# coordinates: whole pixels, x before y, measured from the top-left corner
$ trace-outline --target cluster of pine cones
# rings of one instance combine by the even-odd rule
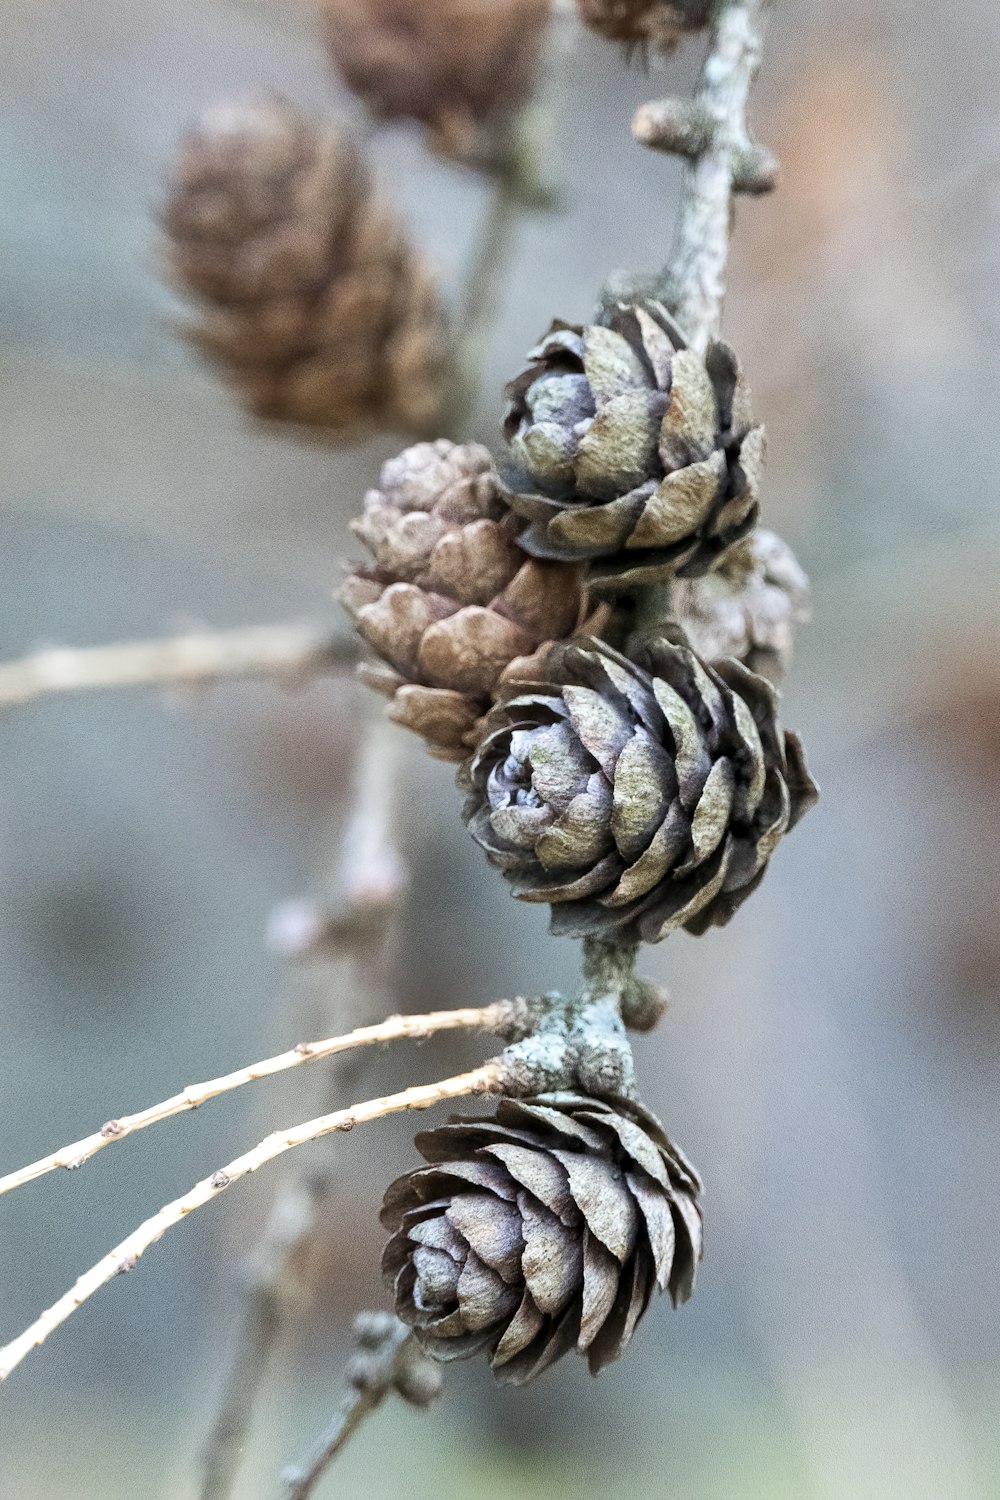
[[[816,797],[797,736],[780,728],[774,679],[787,667],[794,624],[807,613],[808,585],[786,545],[757,527],[764,441],[736,355],[720,340],[693,352],[663,305],[647,300],[617,307],[593,326],[553,325],[507,388],[504,471],[479,444],[420,443],[386,464],[353,529],[373,558],[350,575],[340,596],[380,663],[362,668],[366,680],[389,698],[389,717],[422,735],[434,755],[459,762],[468,829],[521,899],[550,905],[553,932],[629,945],[725,923],[761,881],[774,848]],[[701,1252],[700,1181],[653,1116],[634,1101],[561,1093],[501,1103],[493,1119],[461,1119],[417,1139],[428,1165],[404,1176],[388,1192],[382,1218],[392,1233],[383,1262],[398,1313],[432,1356],[446,1361],[485,1351],[499,1380],[521,1385],[574,1347],[596,1372],[623,1352],[655,1288],[686,1301]]]
[[[779,728],[775,689],[753,666],[780,671],[787,662],[793,620],[803,613],[805,581],[783,543],[756,528],[764,442],[737,359],[727,344],[713,340],[703,357],[691,351],[664,307],[653,301],[616,308],[604,322],[585,327],[555,323],[509,386],[505,424],[511,462],[502,475],[484,447],[443,442],[417,444],[386,465],[354,528],[374,559],[351,574],[340,594],[361,635],[382,660],[363,669],[367,681],[389,698],[389,716],[422,735],[434,755],[460,762],[469,830],[524,900],[550,904],[557,934],[655,942],[680,926],[696,933],[727,921],[761,878],[772,850],[815,795],[796,736]],[[636,600],[654,584],[661,613],[651,627],[637,628]],[[710,648],[700,655],[682,629],[689,618],[694,639]]]
[[[627,946],[726,923],[762,879],[772,852],[816,796],[797,737],[779,726],[776,684],[789,664],[794,626],[808,616],[808,583],[784,542],[758,526],[765,443],[736,354],[718,339],[695,351],[660,300],[638,296],[607,309],[587,327],[555,321],[507,387],[502,467],[480,444],[422,440],[386,464],[352,528],[372,558],[348,577],[339,595],[374,656],[361,675],[389,700],[389,717],[420,735],[433,755],[458,764],[468,829],[521,899],[550,906],[553,932]],[[502,1101],[492,1119],[459,1119],[416,1140],[427,1163],[389,1188],[382,1218],[392,1233],[383,1262],[399,1314],[429,1353],[445,1361],[485,1351],[499,1379],[523,1384],[575,1346],[595,1373],[623,1352],[655,1288],[686,1301],[702,1251],[701,1181],[652,1115],[634,1100],[563,1092]],[[380,201],[361,152],[346,134],[277,102],[212,110],[183,143],[165,213],[167,260],[175,283],[198,302],[188,334],[255,415],[309,423],[351,436],[373,424],[429,435],[439,426],[450,379],[448,333],[433,282],[393,211]],[[377,115],[420,120],[438,152],[481,166],[531,92],[549,0],[322,0],[328,46],[345,79]],[[581,19],[604,37],[666,50],[710,20],[716,0],[576,0]]]

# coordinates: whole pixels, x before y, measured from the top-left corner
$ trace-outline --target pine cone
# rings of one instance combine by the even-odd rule
[[[716,0],[577,0],[577,10],[583,24],[607,39],[633,45],[647,46],[664,53],[674,50],[685,34],[703,29],[710,21],[716,6]]]
[[[474,837],[524,900],[551,903],[553,933],[655,942],[680,926],[695,934],[726,923],[762,879],[771,851],[817,796],[797,737],[777,726],[777,696],[768,683],[729,659],[707,666],[687,646],[660,639],[642,648],[635,663],[598,641],[556,647],[549,655],[545,681],[495,707],[487,718],[477,751],[461,774],[469,793],[464,815]]]
[[[184,141],[171,179],[165,214],[165,252],[171,277],[182,292],[197,299],[196,320],[185,330],[187,338],[209,359],[245,406],[258,416],[309,423],[350,435],[373,424],[424,432],[439,416],[444,393],[446,352],[443,322],[432,278],[411,247],[398,218],[376,199],[368,169],[356,145],[343,132],[305,116],[281,101],[218,106],[208,111]]]
[[[765,440],[763,427],[752,425],[749,395],[733,350],[715,340],[702,358],[686,348],[683,337],[662,305],[652,303],[617,307],[606,325],[582,327],[557,322],[530,355],[531,365],[506,387],[509,404],[503,427],[514,459],[527,473],[530,491],[514,494],[510,504],[530,522],[519,542],[536,557],[595,559],[589,587],[612,592],[657,582],[672,575],[697,576],[711,570],[756,525]]]
[[[787,544],[773,532],[759,528],[741,548],[735,548],[726,563],[716,571],[698,579],[676,579],[671,588],[671,613],[683,629],[693,651],[710,662],[722,657],[735,657],[752,671],[774,682],[780,681],[791,664],[795,627],[810,620],[810,583]]]
[[[575,1345],[595,1374],[623,1353],[655,1287],[668,1290],[675,1306],[689,1298],[702,1251],[701,1182],[651,1113],[632,1103],[611,1105],[573,1094],[550,1094],[528,1102],[503,1099],[493,1119],[452,1118],[450,1125],[417,1136],[416,1146],[430,1164],[398,1180],[387,1192],[381,1220],[393,1233],[383,1256],[383,1273],[395,1289],[396,1311],[431,1356],[448,1361],[486,1351],[499,1381],[525,1384]]]
[[[529,560],[515,543],[517,525],[487,449],[475,444],[460,445],[443,440],[415,445],[382,467],[379,487],[366,494],[364,515],[351,526],[375,557],[374,565],[356,569],[339,594],[363,638],[392,668],[366,672],[368,682],[391,698],[390,717],[423,735],[434,755],[459,761],[467,755],[474,725],[489,707],[491,693],[500,678],[543,644],[571,636],[583,618],[583,569],[578,565]]]
[[[334,63],[347,85],[378,115],[391,118],[409,117],[429,126],[432,146],[446,156],[473,162],[481,156],[480,141],[529,99],[534,85],[548,13],[548,0],[320,0],[326,42]]]

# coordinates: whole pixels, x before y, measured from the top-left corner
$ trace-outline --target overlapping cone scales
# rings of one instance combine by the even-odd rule
[[[769,684],[730,659],[707,665],[684,645],[660,639],[644,647],[638,665],[597,641],[555,648],[547,661],[546,680],[493,709],[476,753],[462,773],[470,792],[464,813],[471,832],[523,900],[551,903],[554,933],[657,942],[679,926],[695,933],[726,923],[763,877],[771,852],[816,796],[797,737],[778,727],[776,694]]]
[[[319,0],[325,39],[332,59],[347,84],[380,116],[412,118],[430,126],[433,144],[445,154],[463,159],[472,156],[481,130],[528,102],[534,84],[548,12],[548,0]]]
[[[795,628],[810,618],[810,583],[788,545],[773,532],[758,528],[716,571],[697,579],[676,579],[671,588],[670,613],[683,629],[692,648],[707,661],[732,656],[771,681],[779,681],[791,664]]]
[[[185,335],[207,357],[246,407],[259,417],[295,420],[350,434],[376,423],[421,433],[434,423],[442,408],[447,360],[444,326],[433,280],[411,247],[397,215],[379,201],[361,153],[346,135],[277,101],[218,106],[208,111],[184,140],[170,180],[164,218],[166,259],[172,280],[196,305]]]
[[[339,594],[362,636],[388,666],[368,675],[369,682],[391,698],[390,717],[423,735],[434,753],[458,761],[468,755],[468,736],[489,705],[491,692],[502,675],[544,643],[568,637],[580,623],[583,608],[582,571],[578,566],[529,559],[515,543],[517,525],[487,449],[476,444],[457,445],[443,440],[414,446],[382,467],[379,488],[367,493],[364,514],[352,527],[374,556],[373,565],[357,569]]]
[[[697,576],[712,568],[753,529],[759,514],[758,498],[765,451],[764,429],[752,423],[749,394],[734,352],[721,341],[712,342],[703,358],[686,348],[679,330],[659,303],[619,306],[605,324],[582,327],[557,322],[530,355],[530,366],[509,385],[504,429],[512,455],[527,482],[515,485],[511,505],[529,522],[520,544],[537,557],[592,559],[591,590],[617,591],[650,584],[674,575]]]
[[[388,1191],[381,1219],[393,1233],[383,1257],[383,1272],[394,1289],[397,1312],[431,1355],[447,1361],[485,1351],[499,1380],[523,1385],[572,1348],[586,1355],[593,1374],[622,1354],[655,1289],[668,1290],[675,1305],[690,1297],[702,1248],[701,1181],[649,1112],[636,1105],[612,1105],[574,1094],[551,1094],[528,1101],[502,1100],[493,1119],[461,1119],[417,1137],[417,1147],[430,1165],[401,1178]]]

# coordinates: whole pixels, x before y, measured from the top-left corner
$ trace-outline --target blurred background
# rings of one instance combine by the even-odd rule
[[[644,1094],[706,1179],[707,1251],[695,1300],[679,1313],[654,1304],[627,1358],[596,1383],[569,1357],[528,1393],[498,1390],[480,1364],[451,1368],[444,1398],[429,1414],[388,1403],[326,1482],[329,1494],[545,1500],[982,1500],[1000,1494],[998,1201],[1000,958],[995,852],[1000,841],[1000,521],[997,480],[1000,13],[992,0],[919,8],[903,0],[785,0],[775,6],[752,118],[785,168],[781,192],[738,207],[726,328],[747,366],[771,443],[764,518],[790,541],[815,582],[815,610],[785,692],[785,721],[803,733],[824,800],[778,853],[762,890],[727,929],[646,952],[641,969],[670,987],[673,1003],[657,1034],[636,1044]],[[0,654],[282,619],[329,617],[359,499],[399,437],[342,450],[250,424],[169,330],[173,304],[157,279],[153,219],[177,134],[215,96],[270,90],[345,117],[357,108],[328,72],[305,0],[9,1],[0,10],[0,434]],[[274,904],[314,889],[343,825],[365,694],[348,680],[325,679],[300,692],[238,682],[172,698],[148,689],[43,700],[0,715],[0,1171],[193,1082],[358,1019],[346,966],[292,972],[264,943]],[[219,1398],[243,1294],[242,1260],[265,1221],[288,1159],[183,1225],[31,1357],[0,1398],[0,1497],[12,1500],[154,1500],[197,1495],[197,1456]],[[500,386],[551,317],[584,318],[611,267],[653,268],[666,257],[681,169],[633,144],[627,122],[643,98],[693,86],[702,53],[697,39],[651,77],[599,40],[560,22],[551,163],[563,210],[525,220],[503,293],[474,430],[495,448]],[[12,1337],[135,1223],[274,1127],[317,1112],[310,1069],[218,1102],[4,1200],[0,1212],[0,1339]],[[461,828],[450,768],[404,743],[398,837],[412,874],[384,1008],[427,1009],[574,984],[576,945],[547,939],[544,911],[513,903]],[[321,1251],[305,1270],[265,1382],[236,1495],[263,1500],[339,1401],[351,1314],[380,1302],[378,1194],[413,1161],[412,1122],[388,1121],[309,1149],[337,1175]],[[476,174],[428,156],[414,128],[378,132],[370,149],[451,294],[487,191]],[[357,1098],[473,1065],[483,1044],[434,1042],[380,1056],[343,1084]]]

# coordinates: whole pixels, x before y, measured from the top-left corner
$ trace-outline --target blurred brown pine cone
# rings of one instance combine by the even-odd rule
[[[702,1248],[701,1182],[654,1116],[640,1105],[601,1102],[575,1094],[550,1094],[528,1101],[502,1100],[493,1119],[452,1118],[450,1125],[418,1135],[415,1145],[430,1164],[401,1178],[388,1190],[381,1219],[393,1233],[384,1253],[383,1272],[394,1289],[397,1313],[433,1357],[448,1361],[486,1351],[498,1380],[523,1385],[575,1346],[595,1374],[624,1352],[655,1288],[668,1291],[675,1306],[690,1297]]]
[[[673,50],[686,34],[703,29],[709,23],[716,7],[716,0],[577,0],[577,10],[583,24],[607,39],[633,45],[644,45],[665,53]]]
[[[443,322],[432,277],[411,246],[396,214],[377,199],[367,166],[357,146],[340,130],[302,114],[281,101],[221,105],[208,110],[183,141],[169,184],[165,216],[165,255],[172,281],[197,305],[185,333],[254,415],[310,423],[350,436],[374,424],[417,433],[429,430],[441,412],[448,355]]]
[[[416,445],[382,466],[379,488],[367,493],[364,514],[351,527],[374,555],[374,564],[356,569],[339,594],[363,638],[390,666],[363,672],[370,684],[391,698],[389,717],[421,734],[438,757],[461,761],[468,753],[472,728],[488,707],[496,682],[542,644],[571,636],[583,620],[583,570],[579,565],[536,561],[525,556],[515,541],[518,526],[487,449],[440,440]]]
[[[693,651],[708,661],[731,656],[758,674],[778,683],[791,664],[795,627],[810,620],[810,583],[788,545],[772,531],[757,529],[716,571],[696,579],[676,579],[670,588],[671,615],[682,628]]]
[[[461,774],[469,794],[464,815],[473,836],[523,900],[551,903],[553,933],[655,943],[681,926],[695,934],[725,923],[762,880],[772,850],[817,796],[796,735],[780,731],[775,689],[732,659],[706,665],[687,646],[660,639],[641,647],[634,662],[596,640],[555,647],[546,664],[545,679],[495,707],[486,720],[477,750]]]
[[[549,10],[548,0],[319,0],[327,48],[344,81],[378,116],[412,118],[429,126],[432,146],[448,157],[476,162],[485,154],[481,143],[531,97]]]
[[[697,576],[710,570],[753,529],[759,513],[758,493],[765,452],[764,429],[752,423],[749,394],[736,355],[726,343],[713,340],[703,358],[686,348],[681,333],[661,305],[651,303],[617,306],[606,325],[574,326],[557,321],[529,357],[529,367],[508,385],[504,431],[514,460],[524,472],[523,484],[513,477],[511,506],[530,523],[519,540],[526,551],[539,558],[594,559],[588,583],[593,590],[613,593],[675,576]]]

